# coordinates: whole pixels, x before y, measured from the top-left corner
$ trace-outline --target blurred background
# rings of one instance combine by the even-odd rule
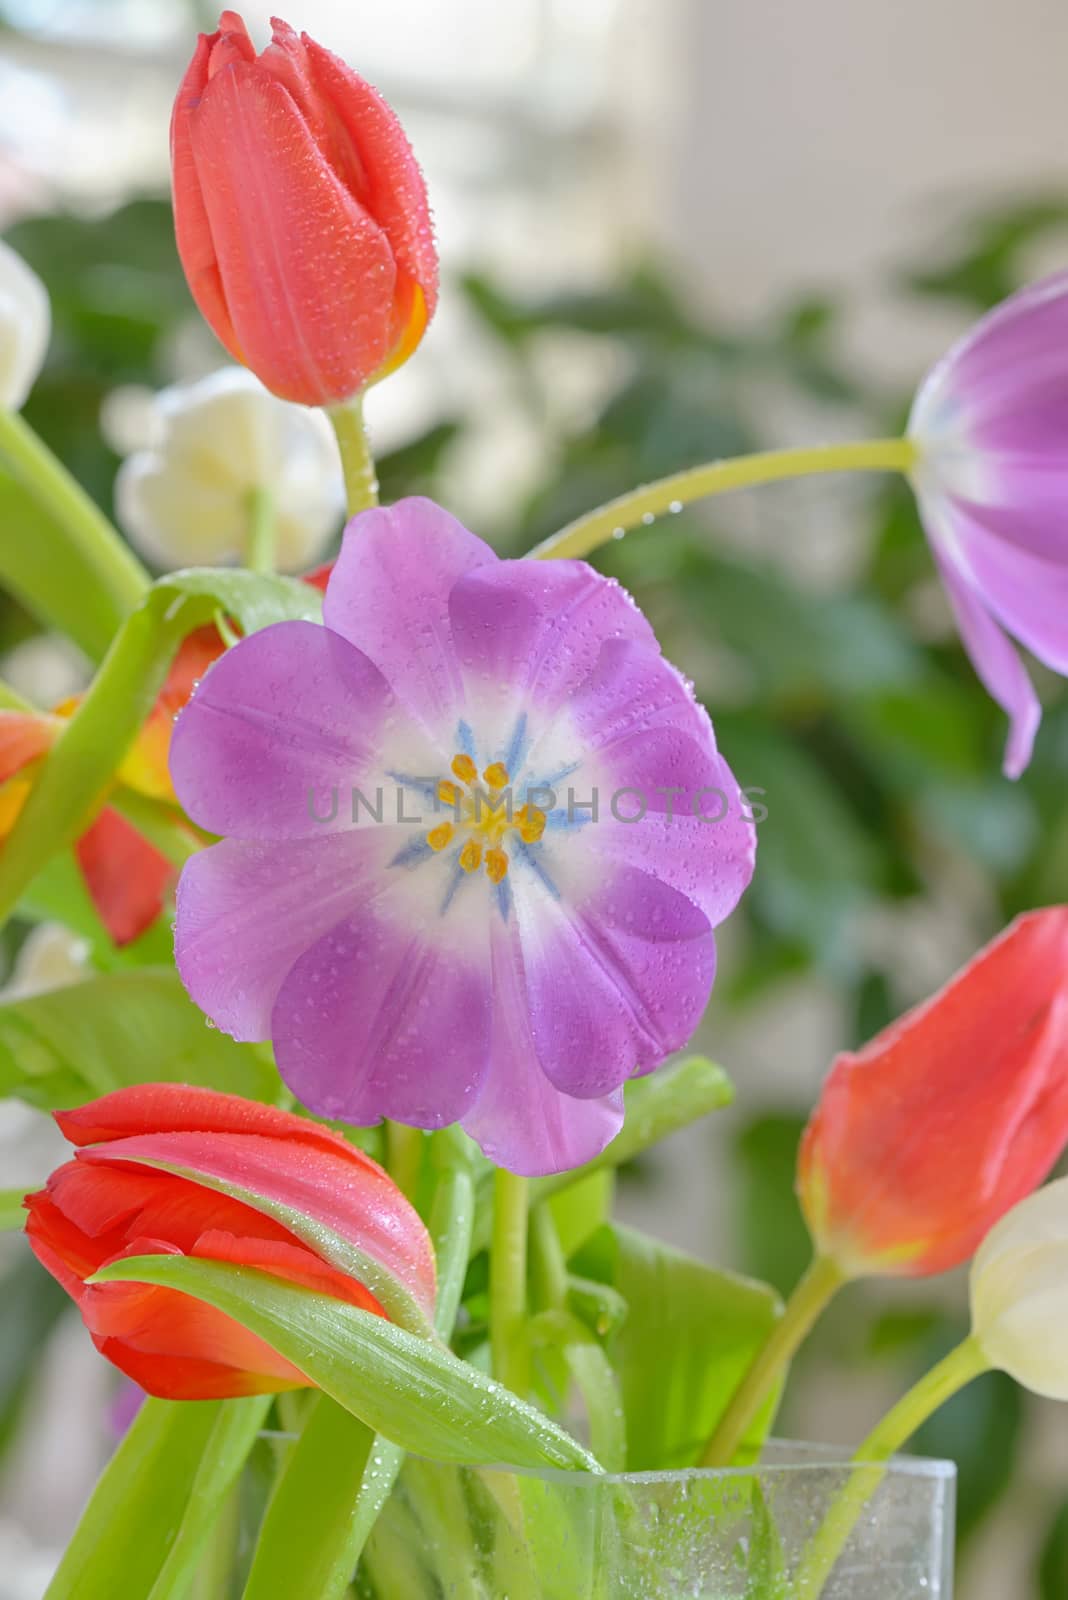
[[[354,63],[399,109],[427,173],[445,267],[444,303],[422,351],[369,402],[385,497],[431,491],[504,551],[519,552],[579,512],[643,480],[720,455],[766,446],[887,433],[901,425],[918,376],[981,310],[1067,254],[1066,94],[1068,11],[1059,0],[807,0],[406,0],[295,0],[290,18]],[[695,678],[740,782],[766,790],[756,883],[724,937],[721,977],[700,1043],[735,1076],[737,1104],[644,1160],[622,1186],[625,1215],[691,1251],[792,1287],[807,1250],[791,1187],[797,1137],[834,1050],[857,1044],[938,983],[1019,909],[1068,897],[1068,701],[1062,684],[1038,675],[1047,710],[1032,769],[1017,786],[998,777],[1005,727],[960,653],[907,491],[892,481],[821,479],[744,494],[629,536],[604,559],[651,615],[669,655]],[[174,251],[166,193],[169,106],[197,27],[213,28],[215,12],[189,0],[0,0],[0,228],[49,283],[56,325],[49,363],[26,414],[108,510],[120,455],[136,446],[152,390],[217,368],[225,358],[192,310]],[[13,1240],[0,1266],[0,1600],[35,1600],[110,1442],[111,1382],[57,1288]],[[993,1376],[974,1386],[926,1429],[919,1448],[960,1462],[961,1600],[1061,1600],[1068,1591],[1068,1434],[1064,1414]],[[847,1444],[963,1330],[965,1284],[952,1280],[849,1290],[799,1364],[778,1431]],[[78,686],[86,666],[9,601],[0,610],[0,672],[44,704]],[[4,1186],[42,1179],[57,1153],[39,1111],[4,1103]],[[13,982],[43,981],[17,960],[18,928],[2,952]],[[267,40],[267,7],[243,8],[257,42]],[[45,951],[46,982],[62,974],[65,952]]]

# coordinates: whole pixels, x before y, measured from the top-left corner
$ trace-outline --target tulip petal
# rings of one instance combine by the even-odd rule
[[[107,807],[75,843],[75,854],[92,901],[115,944],[121,946],[139,937],[160,915],[176,873],[172,864],[117,812]]]
[[[412,496],[391,506],[361,513],[350,522],[324,599],[324,624],[346,638],[375,662],[408,710],[437,735],[444,719],[452,718],[463,692],[452,643],[449,595],[458,578],[476,568],[497,563],[493,551],[448,513],[428,500]]]
[[[494,1009],[489,1071],[475,1104],[463,1119],[463,1126],[491,1161],[525,1177],[571,1170],[594,1158],[616,1136],[623,1124],[624,1110],[622,1089],[598,1098],[576,1099],[556,1088],[542,1069],[535,1040],[522,951],[514,935],[502,925],[494,929],[493,964]]]
[[[344,1137],[303,1117],[276,1107],[199,1086],[171,1084],[140,1083],[109,1093],[79,1108],[54,1112],[54,1118],[66,1140],[77,1147],[121,1139],[148,1129],[158,1133],[181,1132],[259,1134],[345,1155],[357,1166],[379,1172],[378,1165]]]
[[[221,1028],[238,1040],[255,1041],[271,1038],[271,1015],[281,987],[301,955],[353,911],[370,884],[379,846],[369,830],[351,830],[341,833],[322,832],[318,838],[265,843],[227,839],[195,855],[184,867],[178,886],[175,955],[179,973],[194,1002]]]
[[[537,562],[522,560],[482,565],[460,576],[451,591],[448,606],[452,640],[463,671],[467,702],[480,709],[499,684],[514,707],[530,708],[551,717],[594,669],[606,638],[634,640],[660,656],[653,630],[625,590],[580,561]]]
[[[395,113],[375,90],[334,55],[305,34],[301,35],[311,84],[336,114],[358,157],[364,188],[356,192],[386,234],[400,273],[407,275],[419,287],[424,321],[432,315],[437,301],[438,264],[431,226],[424,179]]]
[[[574,782],[598,790],[598,824],[582,831],[581,846],[606,863],[636,866],[689,897],[715,927],[731,913],[753,876],[757,834],[738,783],[716,748],[710,721],[683,678],[656,652],[639,643],[614,637],[603,644],[595,667],[568,704],[567,711],[588,754]]]
[[[427,939],[421,930],[373,905],[363,905],[357,915],[326,933],[294,966],[282,988],[272,1017],[272,1034],[281,1075],[306,1106],[320,1114],[359,1124],[373,1123],[384,1116],[419,1127],[438,1128],[459,1120],[472,1103],[485,1070],[491,1010],[487,981],[488,954],[481,953],[478,940],[485,940],[485,921],[477,917],[469,946]]]
[[[564,1093],[581,1098],[601,1097],[634,1075],[651,1070],[689,1039],[707,1004],[715,969],[715,945],[706,917],[690,900],[649,874],[619,864],[586,892],[569,890],[565,876],[557,881],[557,897],[533,874],[524,874],[514,890],[517,930],[535,1059],[549,1080]],[[495,976],[503,955],[495,946]]]
[[[63,725],[62,720],[39,713],[0,709],[0,785],[4,784],[28,765],[46,754],[53,744]]]
[[[977,674],[989,693],[1010,718],[1010,731],[1004,755],[1003,770],[1008,778],[1017,778],[1028,766],[1041,717],[1041,707],[1028,674],[1011,642],[990,613],[986,601],[950,555],[936,545],[933,553],[951,602],[963,642]]]
[[[175,1291],[149,1288],[140,1285],[90,1284],[84,1287],[79,1306],[85,1323],[99,1348],[107,1347],[107,1356],[152,1393],[159,1392],[159,1379],[165,1377],[168,1358],[208,1362],[243,1375],[252,1374],[267,1381],[265,1388],[307,1386],[307,1379],[260,1338],[244,1329],[240,1324],[200,1302]],[[126,1350],[158,1359],[155,1384],[129,1369],[119,1354]],[[123,1257],[174,1253],[160,1242],[140,1238],[123,1251]],[[239,1393],[248,1393],[243,1377]]]
[[[966,565],[973,585],[997,620],[1049,668],[1063,675],[1068,675],[1068,560],[1058,564],[1002,538],[988,528],[986,512],[976,507],[972,516],[959,504],[953,511],[961,563]],[[1064,503],[1068,505],[1068,476],[1066,472]]]
[[[1043,1180],[1068,1141],[1068,997],[1063,990],[1068,963],[1068,908],[1056,907],[1019,918],[937,994],[893,1024],[862,1050],[837,1057],[804,1139],[799,1167],[799,1191],[818,1246],[854,1275],[872,1271],[919,1275],[947,1270],[967,1259],[1000,1215]]]
[[[144,1133],[83,1150],[79,1160],[91,1165],[130,1163],[152,1167],[210,1189],[221,1185],[228,1196],[276,1221],[282,1220],[287,1233],[345,1271],[345,1264],[334,1259],[323,1228],[374,1262],[426,1311],[433,1311],[435,1278],[431,1246],[417,1214],[406,1204],[399,1206],[396,1185],[375,1163],[355,1164],[346,1149],[318,1148],[312,1154],[298,1143],[295,1158],[287,1157],[285,1147],[275,1135],[178,1132]],[[212,1205],[206,1198],[203,1209],[210,1229],[214,1226]],[[272,1229],[256,1228],[254,1236],[273,1236]]]
[[[199,35],[194,55],[181,84],[174,104],[170,133],[176,240],[181,262],[195,302],[222,345],[239,361],[243,359],[227,306],[209,220],[191,144],[191,120],[199,105],[207,83],[210,55],[220,35]]]
[[[328,628],[309,622],[278,622],[241,640],[213,665],[175,725],[170,754],[171,775],[181,804],[193,820],[211,832],[261,840],[320,840],[332,830],[352,827],[352,794],[380,756],[383,723],[394,695],[369,658]]]
[[[188,123],[188,135],[226,303],[240,356],[276,395],[299,402],[327,405],[350,398],[389,355],[391,310],[397,269],[383,231],[344,188],[321,155],[288,90],[257,63],[237,61],[211,77]]]
[[[264,1272],[274,1277],[351,1304],[376,1315],[385,1316],[384,1309],[374,1295],[360,1282],[325,1263],[300,1243],[260,1239],[243,1235],[239,1237],[220,1230],[208,1230],[200,1236],[194,1249],[187,1253],[199,1259],[222,1261]]]

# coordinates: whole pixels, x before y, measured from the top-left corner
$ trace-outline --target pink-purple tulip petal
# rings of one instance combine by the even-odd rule
[[[282,1077],[312,1111],[363,1125],[387,1117],[427,1129],[460,1122],[498,1163],[531,1175],[577,1166],[600,1152],[622,1125],[622,1084],[654,1068],[689,1039],[707,1002],[715,970],[714,928],[733,908],[752,875],[756,835],[742,796],[690,687],[661,656],[648,622],[620,587],[580,562],[504,562],[440,508],[421,499],[355,517],[325,596],[323,629],[284,622],[238,643],[209,674],[181,717],[173,743],[175,789],[194,820],[228,836],[190,861],[179,888],[176,946],[180,972],[193,998],[222,1027],[243,1039],[272,1037]]]
[[[919,451],[914,476],[921,512],[967,648],[982,682],[1011,719],[1003,770],[1014,779],[1028,766],[1041,712],[1031,681],[1009,637],[1015,638],[1051,670],[1068,675],[1068,274],[1061,274],[1014,295],[982,319],[930,374],[916,397],[908,429]]]

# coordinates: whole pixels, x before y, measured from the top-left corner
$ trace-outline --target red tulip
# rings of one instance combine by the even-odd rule
[[[339,404],[406,359],[418,343],[436,303],[437,263],[423,179],[395,113],[362,78],[320,45],[275,18],[272,42],[258,59],[242,18],[226,10],[214,35],[202,35],[175,102],[171,128],[174,202],[178,248],[195,301],[224,346],[281,398],[313,405]]]
[[[419,1217],[385,1171],[342,1137],[297,1115],[211,1090],[172,1084],[144,1084],[114,1092],[76,1110],[56,1114],[56,1121],[78,1152],[52,1175],[45,1190],[27,1198],[27,1233],[37,1258],[74,1299],[99,1351],[152,1395],[175,1399],[208,1399],[269,1392],[309,1385],[305,1375],[233,1319],[178,1291],[129,1283],[90,1284],[86,1281],[108,1263],[129,1255],[172,1254],[239,1263],[384,1316],[383,1300],[397,1298],[429,1319],[435,1298],[435,1270],[431,1242]],[[377,1294],[350,1270],[355,1253],[367,1263]]]
[[[837,1057],[802,1143],[798,1192],[818,1253],[832,1260],[850,1277],[872,1274],[919,1276],[940,1272],[967,1261],[999,1217],[1044,1180],[1068,1142],[1068,906],[1059,906],[1021,916],[930,1000],[904,1015],[860,1051]]]

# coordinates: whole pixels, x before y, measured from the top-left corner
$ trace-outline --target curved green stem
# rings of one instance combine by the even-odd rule
[[[527,1296],[527,1253],[529,1180],[498,1168],[494,1181],[494,1210],[490,1265],[490,1332],[494,1377],[523,1397],[529,1386],[529,1354],[525,1323]]]
[[[103,797],[123,757],[155,703],[178,645],[187,633],[211,617],[216,602],[207,594],[180,598],[158,588],[125,620],[81,705],[57,739],[0,853],[0,925],[10,914],[28,885],[48,860],[76,838]]]
[[[874,1428],[855,1453],[856,1471],[852,1474],[805,1553],[795,1579],[795,1591],[799,1600],[817,1600],[864,1508],[885,1477],[885,1463],[898,1451],[928,1418],[961,1389],[991,1367],[973,1336],[969,1336],[917,1383]]]
[[[346,490],[348,516],[377,505],[379,488],[374,461],[363,417],[363,396],[359,394],[346,404],[328,409],[327,413],[334,429],[340,450]]]
[[[109,797],[109,805],[119,813],[173,865],[180,868],[203,846],[212,842],[212,837],[188,822],[178,808],[162,800],[154,799],[124,785],[117,785]]]
[[[263,573],[274,572],[277,525],[274,498],[268,489],[254,488],[248,492],[248,534],[246,546],[246,564],[251,571]]]
[[[905,438],[763,452],[705,464],[643,486],[578,519],[528,552],[532,558],[581,558],[628,531],[711,496],[782,479],[845,471],[909,471],[917,459],[915,443]]]
[[[65,530],[71,545],[112,601],[118,619],[142,600],[150,582],[147,572],[96,504],[20,415],[0,408],[0,454],[42,506]]]
[[[816,1256],[793,1293],[780,1320],[743,1379],[706,1446],[699,1463],[702,1468],[729,1466],[749,1427],[803,1341],[845,1279],[840,1269],[832,1261]]]

